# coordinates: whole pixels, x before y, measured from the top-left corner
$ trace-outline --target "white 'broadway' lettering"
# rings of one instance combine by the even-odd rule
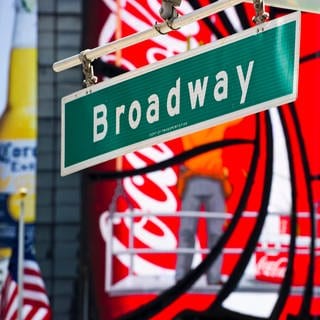
[[[240,104],[243,104],[246,100],[247,93],[251,77],[254,63],[253,59],[252,61],[249,62],[249,64],[246,77],[244,77],[243,71],[241,65],[237,66],[237,71],[240,84],[242,92],[241,101],[240,99]]]
[[[200,79],[198,79],[195,81],[195,85],[194,87],[193,82],[188,82],[189,95],[190,99],[191,108],[194,109],[195,109],[197,102],[198,101],[199,101],[199,105],[201,108],[204,104],[206,91],[207,87],[208,79],[209,77],[207,76],[203,78],[203,82],[202,84]]]
[[[104,103],[93,107],[93,135],[92,139],[94,143],[104,140],[108,133],[118,135],[122,133],[121,128],[125,127],[134,130],[147,123],[151,125],[162,120],[160,116],[161,103],[166,105],[165,109],[168,117],[174,117],[181,114],[181,96],[188,96],[183,92],[187,90],[189,101],[183,104],[184,108],[194,110],[197,108],[213,107],[219,103],[230,98],[230,90],[237,91],[240,86],[240,92],[235,93],[241,97],[238,104],[244,104],[246,101],[250,83],[253,74],[254,60],[251,60],[247,66],[237,65],[233,70],[236,74],[239,82],[239,86],[229,85],[229,78],[231,71],[222,70],[210,77],[209,75],[184,83],[182,78],[178,77],[171,88],[167,92],[165,101],[160,101],[160,93],[155,92],[146,97],[146,101],[141,101],[134,99],[129,105],[121,104],[115,107],[111,105],[109,112],[115,112],[114,118],[115,122],[114,128],[108,125],[108,108]],[[211,94],[207,94],[207,89],[211,86]],[[164,117],[164,112],[161,116]]]

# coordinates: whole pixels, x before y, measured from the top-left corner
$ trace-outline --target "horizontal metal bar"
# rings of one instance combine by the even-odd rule
[[[171,218],[184,216],[187,217],[217,218],[224,219],[230,219],[234,216],[230,213],[218,212],[196,211],[186,211],[164,212],[155,212],[145,211],[147,212],[139,211],[128,211],[124,212],[116,212],[108,217],[112,220],[125,219],[131,219],[135,217],[169,217]],[[253,217],[257,217],[256,213]]]
[[[128,211],[124,212],[116,212],[108,216],[111,220],[116,219],[121,219],[137,217],[171,217],[171,218],[184,216],[188,216],[193,217],[193,216],[205,218],[220,218],[231,219],[234,215],[230,213],[218,212],[194,211],[179,211],[171,212],[173,211],[168,212],[160,211],[162,212],[153,211],[155,212],[145,211]],[[253,218],[257,217],[259,213],[257,212],[244,211],[242,214],[242,218]],[[270,215],[275,216],[287,217],[291,217],[291,214],[287,213],[273,212],[269,212]],[[306,212],[298,212],[297,215],[298,218],[310,218],[310,213]],[[316,220],[320,220],[320,214],[316,213]]]
[[[125,250],[115,250],[111,252],[113,256],[127,255],[148,254],[175,254],[179,253],[190,254],[194,254],[198,253],[203,254],[207,254],[211,251],[208,249],[192,249],[188,248],[166,249],[158,249],[144,248],[136,249],[132,248],[132,249],[129,248]],[[287,253],[289,250],[289,248],[258,248],[254,251],[257,253],[259,252],[272,254]],[[224,254],[241,254],[244,250],[241,248],[226,248],[222,250]],[[303,249],[301,248],[295,250],[295,254],[306,255],[310,254],[310,250],[307,248]],[[315,252],[315,256],[320,256],[320,252]]]
[[[172,24],[172,30],[165,21],[164,22],[144,31],[122,38],[102,46],[92,49],[85,50],[85,56],[92,61],[102,56],[144,41],[157,36],[162,33],[166,34],[171,31],[192,23],[198,20],[200,20],[213,14],[224,10],[232,6],[242,3],[245,0],[221,0],[196,10],[188,14],[176,18]],[[53,64],[53,71],[58,72],[63,71],[81,64],[80,53],[62,60],[58,61]]]
[[[129,276],[113,284],[109,293],[112,296],[127,295],[141,293],[153,293],[160,292],[175,284],[173,276],[169,275],[164,276],[157,274],[151,275],[139,275]],[[247,292],[255,295],[258,297],[260,294],[265,295],[265,293],[278,293],[281,283],[277,283],[269,281],[262,281],[258,280],[253,276],[247,279],[245,275],[233,292]],[[200,280],[188,290],[188,293],[198,293],[212,294],[218,291],[222,285],[208,285],[206,281],[199,279]],[[290,291],[291,296],[299,296],[303,295],[305,288],[305,283],[301,284],[292,284]],[[313,288],[313,297],[320,297],[320,286],[316,284]],[[228,277],[223,280],[226,282]]]

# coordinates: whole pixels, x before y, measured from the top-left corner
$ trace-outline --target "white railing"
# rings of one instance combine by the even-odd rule
[[[113,273],[112,266],[113,257],[119,257],[122,255],[129,255],[128,276],[133,275],[134,265],[134,256],[146,254],[176,254],[180,253],[199,254],[208,254],[210,250],[207,248],[179,248],[169,249],[137,248],[134,247],[135,226],[134,218],[169,217],[179,219],[180,216],[186,216],[191,217],[196,216],[200,218],[211,218],[229,220],[233,217],[233,214],[227,213],[219,213],[190,211],[168,212],[145,212],[132,210],[132,211],[110,213],[106,212],[101,216],[100,223],[100,229],[106,242],[106,265],[110,267],[106,271],[106,287],[107,291],[112,291],[113,287]],[[270,246],[264,245],[262,240],[262,244],[255,248],[255,253],[262,252],[271,254],[286,253],[289,249],[290,234],[280,235],[279,233],[279,237],[270,242]],[[127,219],[126,224],[128,227],[128,247],[124,249],[114,249],[113,241],[114,237],[114,222],[118,223],[123,219]],[[310,254],[309,247],[310,237],[304,237],[298,236],[295,253],[299,255],[306,255]],[[223,249],[223,254],[227,255],[231,254],[235,255],[239,255],[243,252],[243,248],[232,248],[228,247]],[[246,218],[257,218],[258,212],[243,212],[241,219]],[[316,257],[320,257],[320,238],[316,238]],[[309,212],[301,212],[297,214],[298,218],[310,218]],[[272,212],[271,216],[290,216],[287,214]],[[320,221],[320,214],[316,214],[316,220]]]

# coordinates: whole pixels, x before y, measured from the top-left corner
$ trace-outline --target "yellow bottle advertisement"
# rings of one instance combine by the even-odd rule
[[[17,240],[17,229],[20,212],[20,198],[19,191],[22,187],[27,189],[24,208],[26,242],[33,242],[35,214],[36,168],[36,147],[37,125],[36,110],[37,96],[37,10],[35,0],[14,0],[1,2],[0,11],[9,13],[1,18],[10,20],[5,24],[12,27],[12,38],[7,36],[7,77],[8,85],[2,87],[2,91],[8,90],[0,122],[0,248],[6,248],[14,246]],[[0,34],[10,31],[0,28]],[[1,6],[8,6],[8,8],[1,8]],[[3,74],[1,80],[6,77]]]

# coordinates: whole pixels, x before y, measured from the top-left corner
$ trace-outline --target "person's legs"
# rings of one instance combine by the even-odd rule
[[[197,216],[191,217],[181,216],[180,219],[179,235],[178,244],[178,248],[182,248],[193,249],[195,245],[195,237],[197,228],[198,220]],[[194,188],[192,187],[192,183],[187,185],[182,202],[181,211],[198,211],[200,206],[200,199],[194,193]],[[176,274],[176,279],[177,281],[183,278],[189,270],[190,270],[193,258],[193,253],[177,253]]]
[[[225,200],[222,185],[217,179],[217,181],[213,180],[212,185],[212,194],[208,197],[206,197],[206,201],[205,203],[206,207],[206,211],[216,213],[225,213]],[[210,249],[215,246],[219,239],[221,235],[224,222],[224,218],[207,218],[206,222],[207,226],[208,247]],[[217,258],[213,264],[209,269],[207,273],[207,280],[208,284],[214,284],[221,281],[222,253]]]

